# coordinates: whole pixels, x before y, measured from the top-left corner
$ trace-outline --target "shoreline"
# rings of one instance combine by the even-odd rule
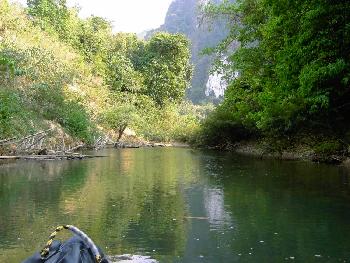
[[[127,149],[138,148],[161,148],[172,147],[205,149],[229,152],[236,153],[242,155],[263,159],[272,159],[290,161],[306,161],[316,163],[324,163],[334,165],[339,165],[350,166],[350,157],[345,155],[335,154],[317,154],[310,146],[304,145],[294,145],[290,147],[284,147],[277,150],[272,148],[261,140],[253,140],[243,141],[233,144],[227,143],[229,144],[212,147],[196,147],[195,145],[179,142],[162,142],[148,141],[138,137],[125,135],[119,142],[113,142],[109,139],[104,140],[104,142],[99,142],[99,140],[93,145],[78,144],[78,146],[71,149],[64,150],[57,148],[55,151],[51,150],[51,151],[44,149],[44,154],[29,150],[15,153],[12,154],[0,155],[0,158],[15,160],[21,159],[28,160],[60,160],[65,159],[69,160],[90,158],[93,156],[86,156],[82,154],[82,151],[87,150],[97,150],[105,148]],[[56,158],[59,152],[59,158]],[[39,149],[41,153],[43,149]]]
[[[290,161],[303,161],[317,163],[323,163],[333,165],[339,165],[350,166],[350,157],[348,156],[336,154],[318,154],[313,150],[309,147],[301,146],[297,146],[290,148],[283,149],[279,151],[273,150],[268,151],[262,147],[259,141],[243,141],[245,142],[240,142],[233,145],[230,144],[223,147],[207,147],[206,149],[225,151],[235,153],[242,155],[249,156],[262,159],[272,159]]]
[[[4,140],[5,143],[1,145],[3,150],[0,153],[0,162],[23,160],[41,161],[64,160],[78,160],[103,157],[107,156],[91,155],[82,154],[86,151],[96,150],[95,151],[107,148],[123,149],[132,148],[138,148],[173,147],[190,148],[189,144],[178,142],[158,142],[148,141],[138,137],[130,136],[125,136],[120,142],[113,142],[110,138],[106,136],[107,139],[103,140],[97,139],[93,145],[88,145],[78,141],[73,142],[78,144],[78,146],[66,148],[66,149],[60,147],[61,145],[57,147],[49,147],[40,143],[40,147],[36,148],[30,148],[19,151],[10,143],[16,138],[9,140]],[[56,136],[47,136],[47,139],[51,140],[57,139]],[[16,149],[15,151],[10,151],[11,148]],[[31,134],[29,138],[34,137]],[[44,133],[41,132],[37,134]]]
[[[113,147],[118,148],[116,149],[131,148],[140,148],[159,147],[174,147],[184,148],[188,148],[192,147],[188,144],[179,142],[153,142],[145,141],[141,140],[137,142],[133,141],[123,140],[124,141],[116,142]]]

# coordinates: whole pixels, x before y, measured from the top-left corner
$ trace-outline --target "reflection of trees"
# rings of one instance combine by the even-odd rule
[[[109,158],[96,159],[79,162],[55,162],[46,164],[42,167],[37,163],[31,164],[26,162],[20,169],[16,166],[6,171],[1,170],[4,175],[0,175],[0,230],[0,241],[5,240],[16,246],[15,250],[10,250],[8,244],[0,248],[0,260],[10,258],[15,263],[35,250],[39,249],[54,226],[64,223],[74,224],[80,227],[91,235],[97,243],[109,253],[117,254],[127,252],[136,252],[143,248],[148,251],[155,249],[165,254],[177,255],[183,250],[186,237],[184,216],[185,212],[185,206],[181,190],[195,180],[192,170],[197,168],[197,160],[193,158],[190,150],[168,149],[150,149],[130,150],[108,150]],[[19,234],[24,240],[16,240]],[[2,211],[9,211],[6,215]]]
[[[185,211],[183,198],[178,189],[183,184],[189,184],[192,179],[190,171],[193,166],[193,161],[190,156],[176,150],[128,150],[116,151],[112,157],[104,162],[98,162],[90,171],[90,175],[85,185],[80,191],[80,195],[85,197],[83,201],[93,205],[86,206],[79,203],[80,210],[76,212],[80,215],[80,220],[89,221],[88,217],[97,219],[88,227],[89,232],[95,235],[99,243],[110,248],[111,253],[131,252],[143,248],[149,251],[155,249],[165,251],[170,254],[180,250],[184,241],[184,228],[182,219]],[[90,198],[88,193],[95,193]],[[96,180],[101,180],[97,184]]]
[[[169,255],[162,262],[167,262],[180,254],[185,262],[190,262],[199,255],[205,255],[208,263],[213,258],[218,262],[228,262],[239,253],[247,254],[254,247],[254,256],[262,262],[277,262],[291,253],[309,262],[308,255],[323,252],[345,258],[350,256],[345,254],[350,240],[343,230],[350,219],[348,204],[344,202],[350,198],[349,177],[343,168],[292,162],[263,161],[220,154],[196,154],[190,150],[178,149],[132,149],[106,151],[110,158],[88,160],[80,162],[64,162],[40,163],[30,162],[1,166],[0,173],[0,262],[18,262],[44,244],[53,227],[63,223],[75,224],[89,233],[98,244],[111,254],[140,252],[156,250],[156,254]],[[184,216],[208,216],[209,220],[183,220]],[[259,240],[265,240],[264,245],[260,244]],[[338,240],[335,246],[332,240]]]
[[[19,162],[15,165],[12,164],[1,166],[0,172],[0,245],[2,239],[7,241],[4,247],[12,247],[19,244],[20,248],[13,248],[13,252],[8,252],[15,257],[10,260],[5,257],[6,260],[2,260],[1,245],[0,246],[0,262],[16,262],[35,249],[47,239],[47,234],[41,235],[52,228],[52,223],[61,218],[58,204],[61,196],[61,192],[68,181],[72,189],[77,187],[84,182],[84,177],[86,174],[86,168],[77,162]],[[71,180],[72,174],[81,179]],[[32,233],[38,233],[38,236]]]
[[[298,260],[310,262],[317,253],[338,258],[348,258],[349,237],[341,234],[350,219],[350,213],[345,213],[345,200],[349,200],[350,194],[349,186],[342,183],[345,177],[343,168],[298,162],[263,161],[235,156],[234,157],[219,158],[206,168],[206,174],[217,174],[217,178],[211,177],[210,184],[223,190],[226,210],[232,211],[232,216],[235,221],[235,238],[236,242],[232,242],[232,252],[248,254],[250,248],[254,248],[255,261],[258,257],[260,262],[278,262],[289,256],[297,256]],[[263,239],[265,246],[258,242]],[[337,240],[336,245],[333,240]]]

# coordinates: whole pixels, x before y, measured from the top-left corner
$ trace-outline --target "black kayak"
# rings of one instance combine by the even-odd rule
[[[110,263],[104,255],[101,249],[97,247],[91,239],[83,232],[77,228],[70,225],[58,226],[55,231],[51,234],[49,240],[46,245],[41,251],[36,253],[32,256],[21,263]],[[73,237],[63,243],[59,241],[54,240],[58,232],[64,229],[70,230],[74,235]]]

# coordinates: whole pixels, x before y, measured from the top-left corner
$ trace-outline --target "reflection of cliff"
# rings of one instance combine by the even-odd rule
[[[263,160],[226,155],[225,158],[218,158],[214,161],[203,161],[208,164],[204,172],[210,179],[208,184],[213,190],[204,190],[205,199],[209,202],[206,206],[209,218],[226,218],[221,204],[225,203],[224,210],[229,211],[232,222],[234,237],[229,243],[231,252],[236,255],[251,252],[250,259],[246,262],[279,262],[289,255],[295,256],[301,262],[313,261],[314,251],[322,250],[325,255],[329,256],[328,262],[334,262],[341,258],[345,259],[349,258],[348,248],[349,244],[349,238],[342,235],[345,225],[347,230],[350,217],[348,211],[350,196],[350,187],[347,183],[350,177],[349,171],[341,167],[336,167],[299,162],[286,162]],[[337,246],[333,241],[337,239]]]
[[[225,207],[224,198],[224,193],[222,189],[204,189],[204,204],[208,219],[212,227],[217,228],[223,228],[227,223],[232,221],[231,217],[230,216]]]

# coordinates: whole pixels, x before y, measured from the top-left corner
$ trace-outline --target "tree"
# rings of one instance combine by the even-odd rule
[[[38,25],[44,30],[49,31],[54,31],[58,33],[62,36],[67,29],[66,21],[67,22],[69,16],[69,12],[66,4],[66,0],[27,0],[28,12],[29,15],[36,19],[35,22]]]
[[[146,88],[145,94],[153,98],[159,105],[163,105],[168,101],[179,101],[184,98],[185,91],[189,86],[192,73],[192,67],[190,63],[189,41],[182,35],[178,34],[158,33],[149,40],[142,49],[142,53],[137,65],[136,66],[144,75],[145,80],[144,81]]]
[[[136,58],[136,53],[138,50],[141,41],[137,39],[136,34],[117,33],[119,34],[114,35],[111,43],[109,48],[107,58],[105,62],[107,66],[106,75],[106,83],[110,86],[113,91],[121,92],[140,93],[144,90],[143,83],[143,76],[141,72],[136,70],[133,62]]]
[[[95,16],[88,17],[88,19],[81,21],[81,28],[78,34],[79,38],[79,45],[78,47],[84,56],[85,60],[92,65],[95,73],[102,76],[105,76],[106,67],[106,63],[112,40],[112,27],[111,23],[103,18]]]
[[[137,118],[136,109],[135,107],[129,104],[130,105],[126,104],[125,105],[109,107],[107,110],[102,113],[101,118],[102,122],[109,128],[113,130],[118,134],[117,141],[118,143],[124,133],[125,129],[130,125],[131,125],[135,122]]]
[[[143,78],[141,73],[135,70],[131,61],[122,54],[118,53],[108,55],[107,68],[106,78],[107,80],[107,84],[109,84],[113,91],[126,92],[137,93],[143,91]]]

